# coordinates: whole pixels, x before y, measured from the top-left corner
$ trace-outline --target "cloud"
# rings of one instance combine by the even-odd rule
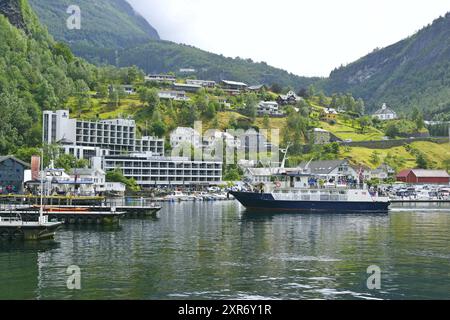
[[[300,75],[314,76],[327,76],[331,70],[340,65],[349,63],[370,52],[375,48],[389,45],[410,35],[450,9],[450,5],[446,1],[430,0],[426,2],[421,0],[338,0],[276,0],[128,0],[158,31],[163,39],[194,45],[202,49],[233,57],[238,56],[268,63]]]

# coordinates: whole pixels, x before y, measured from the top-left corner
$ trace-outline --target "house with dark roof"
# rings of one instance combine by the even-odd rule
[[[242,91],[246,90],[248,87],[248,85],[246,83],[234,81],[224,80],[222,80],[221,83],[222,89],[226,92],[230,93],[231,94],[238,94]]]
[[[302,98],[296,95],[297,94],[293,91],[289,91],[286,95],[279,95],[277,99],[277,102],[281,105],[294,105],[300,101],[302,100]]]
[[[390,120],[397,119],[397,115],[396,112],[389,108],[388,107],[386,104],[383,104],[383,106],[373,114],[373,116],[381,120]]]
[[[446,185],[450,184],[450,175],[444,170],[437,170],[415,169],[408,169],[406,170],[402,170],[397,176],[397,181],[406,183],[415,184],[439,184]]]
[[[19,194],[23,192],[24,175],[25,170],[31,168],[31,165],[12,156],[0,156],[0,194],[12,194],[10,193]]]

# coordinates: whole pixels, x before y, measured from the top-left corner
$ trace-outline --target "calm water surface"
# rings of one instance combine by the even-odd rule
[[[249,214],[236,202],[164,204],[159,218],[123,220],[118,228],[92,227],[63,228],[58,234],[54,243],[0,244],[0,299],[254,299],[450,299],[450,207],[394,208],[390,215],[320,214]],[[71,265],[79,265],[82,273],[82,289],[78,291],[68,290],[66,268]],[[367,290],[367,267],[374,264],[382,268],[381,290]]]

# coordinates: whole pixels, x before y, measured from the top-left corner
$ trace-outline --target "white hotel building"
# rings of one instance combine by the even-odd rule
[[[44,133],[44,140],[47,144],[60,143],[66,154],[71,154],[80,159],[86,158],[89,159],[94,156],[113,155],[141,152],[151,152],[155,155],[164,155],[164,139],[153,137],[147,137],[137,138],[136,131],[136,124],[134,120],[126,119],[119,119],[92,121],[87,121],[75,119],[70,119],[70,115],[68,110],[59,110],[55,112],[51,111],[44,111],[43,115]]]
[[[65,153],[71,154],[80,159],[90,159],[93,168],[102,169],[106,172],[119,168],[127,178],[134,178],[143,189],[158,186],[218,185],[222,183],[222,161],[193,161],[183,157],[164,157],[164,139],[153,137],[136,138],[136,125],[134,120],[124,119],[89,121],[70,119],[68,110],[59,110],[55,111],[44,111],[43,119],[44,127],[44,142],[50,144],[58,142]]]
[[[143,189],[146,189],[157,186],[178,186],[201,185],[207,186],[210,185],[218,185],[222,183],[222,161],[192,161],[185,157],[156,157],[151,155],[141,154],[133,154],[128,156],[105,156],[101,158],[102,166],[105,171],[114,170],[116,167],[122,169],[125,177],[130,178],[134,178]]]

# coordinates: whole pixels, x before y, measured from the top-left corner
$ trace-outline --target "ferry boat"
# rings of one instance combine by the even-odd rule
[[[334,212],[388,212],[390,201],[388,197],[383,197],[376,194],[371,194],[368,190],[358,189],[324,188],[322,189],[276,189],[271,192],[230,192],[247,210],[290,211],[317,211],[333,213]]]

